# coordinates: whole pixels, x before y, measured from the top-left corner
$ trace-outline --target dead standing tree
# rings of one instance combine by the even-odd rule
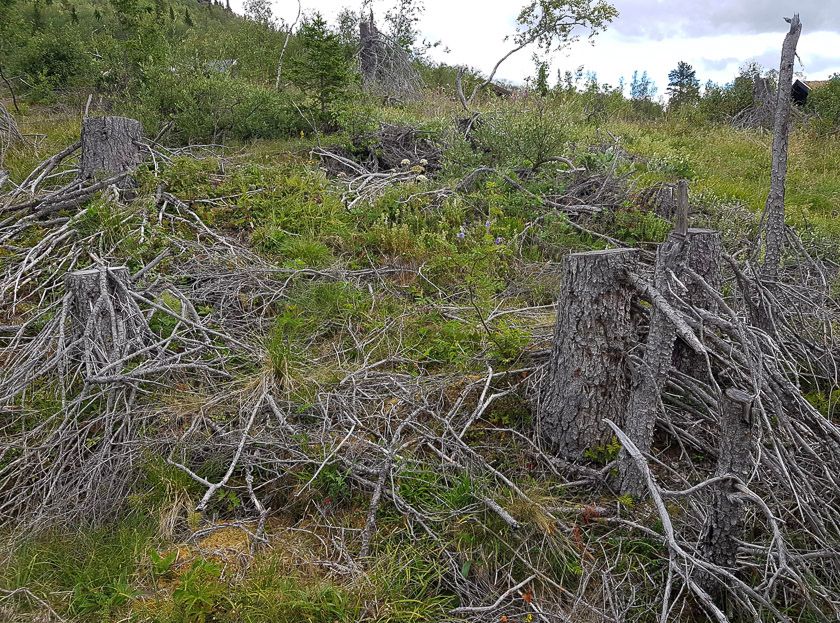
[[[761,271],[763,279],[775,281],[778,276],[785,236],[785,191],[788,163],[788,150],[791,104],[791,88],[796,50],[802,27],[798,13],[786,20],[791,24],[783,45],[780,69],[774,126],[774,135],[772,151],[772,163],[771,186],[763,216],[764,259]]]
[[[560,455],[569,460],[582,460],[588,451],[608,445],[613,436],[603,420],[608,418],[623,422],[630,389],[627,355],[630,349],[633,327],[631,315],[633,288],[624,277],[637,268],[638,251],[634,249],[611,250],[572,254],[566,258],[546,394],[540,413],[540,425],[543,436]]]
[[[371,11],[368,18],[360,20],[359,29],[360,36],[358,57],[359,67],[365,89],[370,92],[387,100],[403,100],[416,98],[419,93],[422,81],[409,52],[394,39],[379,31]]]

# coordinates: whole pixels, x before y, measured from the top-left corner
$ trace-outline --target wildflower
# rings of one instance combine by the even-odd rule
[[[502,237],[496,237],[494,241],[496,245],[500,245],[504,243],[504,238]]]
[[[404,167],[410,166],[411,163],[409,159],[406,158],[401,161],[400,165]]]
[[[492,221],[488,220],[485,223],[485,228],[489,229],[491,226],[491,222]]]
[[[426,176],[421,174],[416,177],[416,181],[420,183],[426,182],[428,181],[428,177]]]
[[[427,159],[421,159],[419,162],[419,164],[423,166],[427,166],[429,164]]]

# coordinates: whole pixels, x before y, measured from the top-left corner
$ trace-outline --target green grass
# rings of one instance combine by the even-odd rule
[[[769,191],[772,136],[767,132],[742,131],[719,125],[686,126],[676,122],[638,124],[618,123],[613,130],[623,137],[625,146],[631,152],[654,162],[653,171],[643,169],[638,178],[642,184],[685,176],[691,177],[691,191],[701,196],[713,197],[723,202],[738,202],[757,214],[762,211]],[[787,222],[799,228],[810,227],[836,240],[840,238],[840,175],[840,139],[835,136],[820,136],[805,130],[795,130],[791,136],[789,154],[789,172],[786,195]]]

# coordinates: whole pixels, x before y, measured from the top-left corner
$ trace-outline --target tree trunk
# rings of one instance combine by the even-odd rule
[[[104,176],[108,177],[134,169],[142,161],[139,144],[142,138],[142,127],[139,121],[122,117],[90,117],[83,121],[81,137],[82,146],[80,178],[85,179]]]
[[[584,459],[587,451],[606,446],[613,437],[604,420],[623,421],[630,390],[627,356],[632,336],[631,303],[635,292],[623,277],[637,267],[639,253],[633,249],[612,250],[573,254],[566,258],[550,367],[549,382],[539,418],[542,434],[559,455],[570,460]]]
[[[772,281],[777,279],[782,253],[785,231],[785,188],[788,164],[788,148],[791,102],[791,89],[797,44],[801,33],[802,27],[798,13],[790,21],[790,30],[785,39],[782,51],[774,125],[774,135],[772,151],[772,162],[771,185],[764,213],[765,256],[761,270],[762,277]]]
[[[367,19],[361,19],[359,26],[360,31],[359,62],[361,76],[364,84],[367,85],[373,84],[377,81],[379,69],[378,46],[378,31],[374,19],[372,11]]]
[[[720,231],[692,228],[687,231],[687,245],[685,264],[705,280],[710,286],[719,292],[722,284],[720,259],[722,251]],[[697,354],[682,340],[678,339],[675,346],[674,363],[676,369],[694,378],[702,379],[707,376],[706,363],[705,358]],[[688,281],[685,299],[689,305],[715,312],[718,304],[709,294],[706,289],[692,281]]]
[[[676,328],[657,307],[651,309],[649,330],[643,359],[633,372],[631,393],[624,425],[624,431],[642,453],[647,453],[651,448],[656,420],[659,413],[660,395],[672,365],[676,335]],[[671,305],[674,301],[670,291],[671,272],[678,273],[687,253],[688,237],[675,232],[658,248],[654,274],[655,287]],[[630,454],[622,449],[619,456],[618,488],[623,492],[641,498],[648,489]],[[676,229],[684,229],[684,221]]]
[[[736,389],[729,389],[723,394],[720,405],[720,429],[719,454],[715,476],[733,475],[746,482],[754,466],[753,456],[757,438],[757,420],[752,413],[752,396]],[[701,538],[701,551],[705,560],[714,564],[734,569],[738,547],[738,540],[742,538],[744,507],[743,501],[734,496],[736,490],[734,481],[724,481],[714,485],[711,508],[706,520]],[[721,594],[720,588],[712,578],[706,577],[704,583],[711,594]]]

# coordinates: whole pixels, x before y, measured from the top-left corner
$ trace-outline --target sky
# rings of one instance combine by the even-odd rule
[[[754,60],[766,67],[778,69],[781,46],[789,25],[782,19],[798,9],[803,23],[803,33],[799,43],[796,70],[811,80],[825,79],[834,73],[840,73],[840,11],[836,0],[612,0],[621,15],[592,43],[582,40],[548,58],[554,76],[557,71],[574,70],[581,66],[597,73],[599,81],[617,85],[621,76],[629,83],[634,70],[647,71],[663,94],[667,83],[667,74],[681,59],[693,65],[701,82],[712,81],[723,83],[730,81],[744,62]],[[504,36],[513,32],[516,15],[525,0],[425,0],[426,11],[418,28],[426,39],[442,43],[429,53],[433,59],[455,65],[468,65],[486,73],[510,47]],[[502,64],[497,77],[518,83],[535,74],[532,50],[524,50]],[[342,7],[357,8],[361,0],[301,0],[304,12],[318,11],[333,21]],[[276,17],[292,21],[297,11],[297,0],[273,0]],[[374,11],[381,15],[395,0],[374,0]],[[232,0],[233,9],[241,9],[242,0]]]

